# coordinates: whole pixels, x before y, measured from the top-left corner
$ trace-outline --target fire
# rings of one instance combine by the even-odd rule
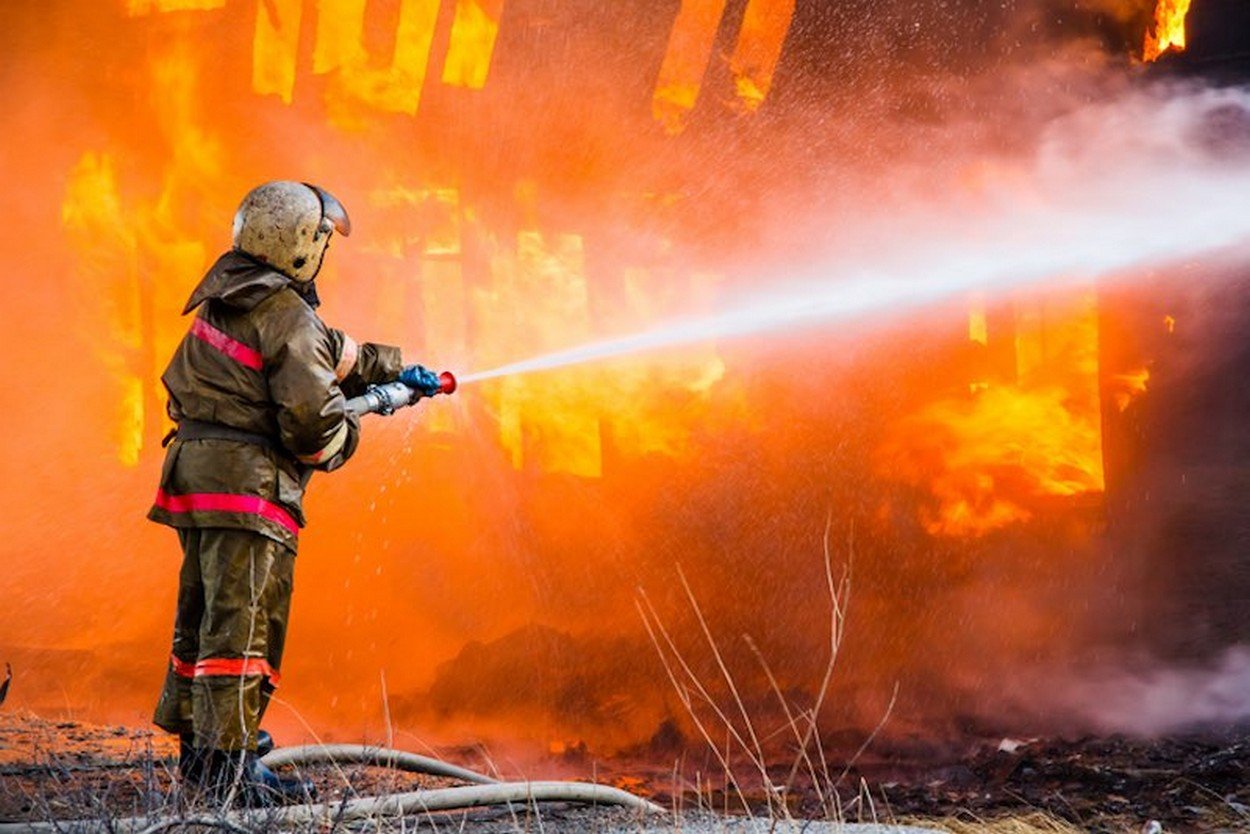
[[[1129,404],[1141,395],[1146,393],[1150,375],[1149,370],[1144,367],[1134,372],[1114,375],[1112,379],[1112,394],[1117,410],[1121,412],[1125,411]]]
[[[711,62],[725,60],[713,55],[717,35],[727,8],[727,0],[683,0],[680,11],[670,34],[668,46],[652,98],[652,113],[669,134],[680,133],[698,100]],[[727,62],[733,85],[733,100],[742,111],[749,113],[756,111],[769,94],[773,76],[795,10],[795,0],[750,0],[744,11],[736,42]]]
[[[126,0],[127,13],[132,16],[141,16],[156,12],[160,13],[182,11],[204,11],[222,8],[226,4],[226,0]]]
[[[1170,50],[1180,52],[1186,49],[1186,36],[1185,21],[1193,0],[1158,0],[1154,15],[1153,27],[1147,31],[1143,46],[1143,61],[1150,62],[1157,60],[1161,55]]]
[[[671,31],[669,43],[656,84],[652,105],[654,117],[671,133],[681,132],[687,114],[692,110],[697,100],[708,60],[711,56],[717,30],[724,7],[724,0],[682,0],[680,11]]]
[[[630,457],[659,455],[676,458],[686,456],[694,412],[684,419],[674,419],[664,404],[681,390],[696,403],[704,399],[725,374],[725,367],[713,348],[705,348],[674,359],[624,360],[593,368],[567,370],[558,374],[503,379],[492,392],[497,399],[499,439],[514,468],[599,479],[604,473],[605,438],[610,438],[612,452]],[[500,250],[491,261],[495,290],[480,301],[482,319],[501,339],[500,344],[528,346],[529,351],[538,353],[562,346],[592,333],[584,238],[574,235],[548,237],[535,230],[520,232],[514,251]],[[644,269],[627,270],[623,309],[642,322],[661,309],[666,296],[660,283]],[[695,293],[716,281],[715,275],[694,275],[689,283]]]
[[[295,63],[298,53],[303,7],[303,0],[274,0],[274,2],[257,4],[254,40],[254,59],[252,77],[252,87],[260,95],[274,94],[288,105],[292,100],[296,71]],[[330,14],[334,11],[330,3],[323,5]]]
[[[118,460],[125,466],[137,466],[143,446],[145,396],[144,335],[140,278],[138,272],[138,240],[126,221],[126,211],[118,194],[114,161],[110,156],[87,152],[79,161],[71,173],[61,212],[61,220],[71,240],[84,253],[83,276],[89,280],[83,292],[99,294],[103,301],[104,336],[96,346],[97,354],[115,387],[110,423],[113,427],[111,439]],[[99,245],[100,240],[112,240],[114,245],[105,247]]]
[[[1071,410],[1066,390],[1053,388],[1030,390],[1013,387],[986,389],[964,399],[939,401],[903,421],[894,428],[901,435],[881,450],[882,473],[928,491],[935,506],[920,512],[925,529],[936,536],[977,536],[1033,517],[1037,500],[1045,496],[1071,497],[1103,490],[1101,446],[1097,423]]]
[[[974,304],[969,323],[969,341],[993,349],[1005,343],[1015,349],[1015,380],[970,380],[969,394],[932,401],[893,425],[877,455],[880,475],[926,492],[920,520],[931,535],[978,536],[1033,517],[1038,503],[1048,497],[1071,497],[1100,492],[1104,487],[1098,389],[1098,327],[1092,293],[1071,298],[1017,303],[1013,341],[989,333],[986,310],[979,302]]]
[[[973,300],[969,311],[968,332],[968,341],[987,347],[989,338],[988,331],[988,322],[984,298],[978,297]]]
[[[361,122],[361,109],[415,115],[426,76],[440,5],[422,0],[401,0],[389,65],[371,53],[366,43],[368,10],[365,0],[320,0],[317,9],[313,67],[314,74],[330,76],[326,89],[327,104],[338,125],[355,128]],[[271,0],[257,5],[253,43],[253,90],[260,95],[277,95],[285,104],[292,104],[300,54],[299,46],[304,16],[304,0]],[[451,48],[448,83],[471,87],[485,77],[493,44],[489,6],[466,1],[457,8]]]
[[[319,283],[327,322],[361,338],[402,345],[411,360],[467,372],[723,308],[739,292],[770,291],[819,246],[885,250],[896,241],[859,240],[858,212],[876,198],[905,216],[917,181],[928,195],[949,194],[947,169],[978,167],[976,142],[943,145],[941,122],[904,107],[906,125],[857,122],[849,99],[825,106],[823,86],[843,79],[802,77],[843,42],[849,70],[859,50],[893,55],[907,43],[879,44],[834,15],[831,40],[783,55],[788,41],[811,36],[795,0],[695,0],[658,4],[526,4],[524,38],[506,30],[520,0],[236,0],[120,0],[75,8],[119,48],[81,52],[85,39],[16,38],[16,61],[36,61],[18,95],[20,190],[32,205],[16,213],[15,251],[50,260],[32,300],[0,311],[10,329],[33,341],[44,321],[68,323],[44,349],[92,394],[58,410],[69,383],[55,373],[31,374],[6,394],[32,441],[0,459],[1,482],[19,484],[0,593],[0,654],[25,652],[31,684],[15,692],[21,706],[139,722],[162,669],[177,544],[141,518],[161,463],[160,439],[167,428],[159,373],[187,324],[177,313],[208,262],[229,244],[230,214],[246,189],[271,176],[325,183],[349,205],[357,231],[334,245]],[[774,647],[787,691],[801,692],[828,612],[810,607],[826,515],[853,525],[888,500],[956,552],[959,537],[1029,533],[1020,523],[1103,489],[1099,401],[1098,358],[1100,336],[1091,292],[1059,299],[1018,298],[1005,311],[988,294],[945,322],[940,362],[906,351],[879,366],[855,326],[780,334],[484,383],[391,419],[367,419],[358,459],[313,483],[284,701],[271,718],[293,743],[305,732],[292,708],[327,735],[356,741],[377,727],[380,669],[407,730],[465,739],[497,729],[562,754],[609,741],[623,748],[679,723],[641,658],[652,658],[632,597],[635,588],[669,589],[676,560],[708,588],[709,616]],[[936,606],[924,618],[870,617],[858,673],[867,692],[885,667],[923,669],[936,640],[959,631]],[[888,611],[899,538],[891,528],[864,544],[862,605]],[[561,662],[543,668],[512,636],[536,629],[556,636]],[[540,696],[518,707],[514,669],[549,668]],[[885,103],[897,80],[885,64],[850,73]],[[946,577],[947,565],[926,561],[928,542],[907,556],[929,582]],[[437,695],[479,698],[456,725]],[[1025,173],[983,189],[1029,199]],[[1144,395],[1146,370],[1121,380],[1126,398]],[[22,25],[38,32],[47,22],[31,10]],[[67,617],[30,616],[54,603]]]
[[[730,60],[730,67],[734,78],[736,94],[741,107],[748,112],[753,112],[762,104],[770,91],[772,80],[794,12],[795,0],[752,0],[746,8],[738,41]]]
[[[509,379],[504,381],[500,405],[500,436],[515,468],[521,468],[532,458],[538,470],[594,478],[602,473],[600,419],[596,409],[579,408],[577,401],[585,382],[572,377],[550,379]],[[517,300],[514,310],[525,310],[525,299],[543,299],[520,317],[501,325],[517,335],[522,343],[540,343],[559,334],[581,339],[590,333],[589,306],[583,237],[569,234],[548,237],[537,231],[522,231],[517,238],[515,254],[496,257],[492,265],[497,287],[502,287]]]
[[[389,66],[371,55],[365,44],[366,4],[361,0],[323,0],[318,21],[314,71],[319,74],[332,73],[328,93],[330,107],[342,124],[353,124],[351,115],[359,104],[380,111],[413,115],[417,112],[425,77],[440,4],[423,0],[401,0],[394,37],[394,48]]]
[[[93,282],[87,294],[99,293],[106,301],[107,338],[101,340],[100,354],[118,383],[120,404],[113,434],[118,458],[129,467],[138,464],[146,433],[164,422],[163,399],[158,380],[161,363],[182,336],[182,323],[167,317],[153,318],[151,308],[178,309],[196,276],[208,262],[208,252],[192,220],[179,211],[180,201],[189,195],[197,195],[220,173],[220,148],[215,138],[198,123],[200,61],[182,38],[175,38],[155,51],[149,67],[149,90],[158,108],[158,128],[171,150],[162,174],[161,190],[150,200],[126,200],[113,155],[86,150],[72,171],[61,208],[62,221],[81,260],[82,274]]]
[[[485,86],[503,7],[503,0],[457,0],[450,38],[450,44],[443,69],[442,80],[445,84],[473,89],[481,89]]]

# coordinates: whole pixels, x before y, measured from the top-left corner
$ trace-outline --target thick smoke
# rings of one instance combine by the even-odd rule
[[[1083,677],[1062,694],[1068,710],[1088,723],[1082,728],[1103,732],[1118,732],[1150,736],[1243,722],[1250,711],[1250,648],[1244,644],[1231,647],[1207,661],[1182,664],[1163,664],[1152,654],[1123,657],[1113,666],[1087,670]]]

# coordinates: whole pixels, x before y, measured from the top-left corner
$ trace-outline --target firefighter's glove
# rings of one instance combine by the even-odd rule
[[[399,380],[426,397],[431,397],[441,392],[441,383],[438,374],[418,364],[404,367],[399,376]]]

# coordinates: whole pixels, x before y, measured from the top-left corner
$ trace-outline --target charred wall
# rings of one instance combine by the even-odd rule
[[[1190,268],[1187,281],[1161,281],[1147,292],[1113,294],[1104,299],[1102,372],[1105,386],[1120,375],[1148,370],[1147,391],[1120,410],[1112,396],[1104,400],[1104,433],[1109,531],[1119,562],[1130,574],[1126,596],[1136,608],[1126,613],[1125,624],[1161,653],[1178,658],[1203,658],[1250,638],[1250,620],[1244,615],[1250,599],[1250,477],[1250,345],[1243,336],[1250,316],[1250,270],[1245,265],[1220,272]]]
[[[1148,373],[1147,393],[1119,408],[1114,392],[1103,399],[1103,422],[1110,541],[1128,578],[1124,599],[1133,600],[1121,623],[1159,652],[1178,659],[1205,659],[1250,638],[1250,510],[1244,498],[1250,488],[1250,345],[1243,336],[1250,317],[1250,264],[1219,268],[1188,266],[1166,270],[1139,290],[1107,293],[1103,298],[1101,372],[1104,391],[1113,391],[1127,375]],[[1250,6],[1239,0],[1204,0],[1193,3],[1187,21],[1188,48],[1183,52],[1163,55],[1150,78],[1176,76],[1205,82],[1242,83],[1250,78]],[[1250,164],[1250,114],[1233,107],[1213,108],[1201,130],[1190,138],[1200,151]]]

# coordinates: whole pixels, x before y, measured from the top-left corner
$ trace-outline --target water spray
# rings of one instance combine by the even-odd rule
[[[989,298],[1025,288],[1053,289],[1158,269],[1222,251],[1244,257],[1250,237],[1250,215],[1244,199],[1250,191],[1250,164],[1194,149],[1193,130],[1214,108],[1231,107],[1250,114],[1250,91],[1229,91],[1176,97],[1161,104],[1147,96],[1127,107],[1143,117],[1129,120],[1115,107],[1091,113],[1114,127],[1149,125],[1151,132],[1125,139],[1114,130],[1108,147],[1099,148],[1085,140],[1074,154],[1071,139],[1086,135],[1078,120],[1075,131],[1058,129],[1041,143],[1028,200],[1006,188],[971,207],[952,197],[949,203],[881,217],[859,229],[857,255],[840,254],[834,262],[806,270],[808,274],[769,280],[770,290],[729,299],[722,311],[677,319],[641,332],[598,340],[463,376],[461,384],[576,365],[691,344],[816,325],[894,316],[946,303],[975,292]]]
[[[1044,285],[1048,290],[1091,281],[1094,277],[1173,262],[1243,242],[1250,233],[1250,212],[1237,221],[1205,224],[1209,211],[1202,218],[1154,229],[1121,222],[1122,239],[1117,241],[1114,234],[1094,233],[1095,220],[1087,220],[1091,234],[1085,239],[1042,241],[1016,252],[1005,251],[1003,246],[988,246],[980,252],[948,252],[946,257],[926,258],[912,267],[849,279],[838,275],[792,287],[789,291],[745,298],[719,313],[679,319],[642,332],[596,341],[462,376],[461,385],[623,357],[663,349],[778,330],[898,314],[949,301],[974,292],[990,296],[1017,289]]]
[[[782,283],[769,279],[770,291],[733,297],[719,312],[678,318],[643,331],[598,340],[465,375],[460,385],[755,334],[874,318],[881,320],[945,303],[973,293],[992,298],[1025,288],[1058,289],[1182,262],[1224,250],[1243,256],[1250,237],[1250,213],[1245,210],[1245,194],[1250,193],[1250,165],[1194,150],[1192,129],[1214,108],[1231,107],[1250,113],[1250,92],[1226,91],[1173,97],[1161,103],[1150,97],[1078,115],[1121,126],[1126,120],[1119,107],[1142,116],[1129,123],[1152,124],[1153,132],[1124,144],[1123,135],[1112,129],[1110,141],[1082,144],[1080,155],[1070,149],[1072,136],[1085,137],[1088,126],[1060,127],[1040,142],[1029,200],[1010,190],[988,195],[973,208],[958,201],[881,217],[860,229],[858,255],[841,254],[833,263],[819,264]],[[348,405],[358,413],[392,411],[427,395],[394,384],[373,389]],[[458,383],[445,371],[437,393],[450,393]]]

